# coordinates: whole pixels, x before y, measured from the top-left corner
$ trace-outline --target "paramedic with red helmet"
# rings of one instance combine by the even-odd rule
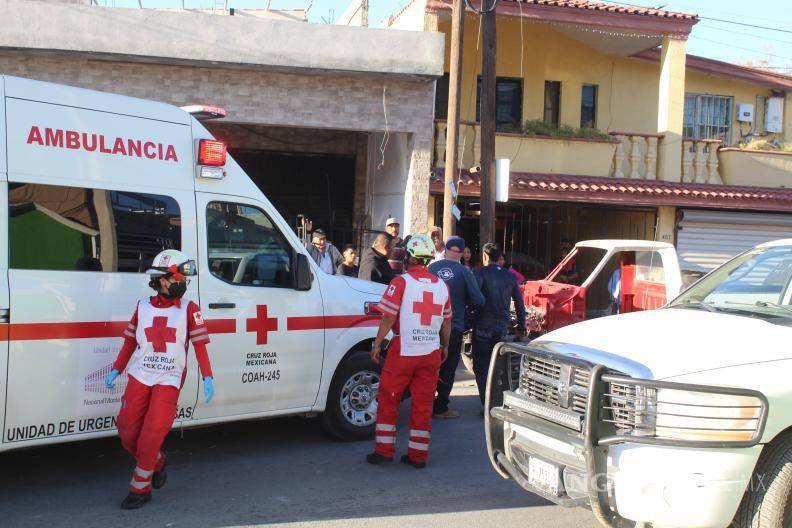
[[[440,364],[447,358],[452,316],[449,291],[445,283],[428,270],[426,266],[434,259],[434,244],[426,234],[416,234],[405,241],[407,256],[407,272],[391,281],[379,304],[379,308],[383,315],[371,352],[372,360],[379,364],[382,342],[392,328],[394,336],[389,345],[380,380],[377,411],[375,451],[365,457],[370,464],[379,464],[392,461],[395,449],[398,407],[405,389],[409,387],[412,400],[408,451],[400,460],[416,468],[425,468],[431,434],[431,417]]]
[[[158,254],[147,272],[150,276],[150,285],[158,294],[139,301],[128,327],[123,333],[125,340],[111,371],[105,379],[105,385],[111,389],[116,378],[127,368],[128,380],[117,422],[122,445],[136,460],[129,493],[120,506],[124,509],[140,508],[151,499],[151,489],[161,488],[167,479],[166,462],[161,446],[175,419],[179,394],[185,378],[188,342],[192,342],[203,379],[205,400],[208,405],[214,394],[211,368],[206,347],[210,337],[198,306],[192,301],[181,301],[187,287],[187,276],[196,274],[195,263],[179,250],[167,250]]]

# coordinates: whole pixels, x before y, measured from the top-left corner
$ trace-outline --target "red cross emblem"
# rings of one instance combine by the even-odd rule
[[[424,291],[422,301],[413,301],[413,313],[420,314],[420,324],[423,326],[429,326],[432,320],[432,316],[438,316],[442,315],[443,306],[439,304],[434,304],[432,292]]]
[[[278,323],[277,318],[268,318],[268,312],[267,305],[258,305],[256,309],[257,317],[247,319],[246,324],[246,332],[256,332],[256,344],[261,345],[266,345],[268,338],[268,332],[273,331],[277,331],[278,327]]]
[[[167,347],[166,343],[176,343],[176,328],[166,326],[169,319],[165,316],[157,316],[153,318],[152,326],[144,329],[146,338],[153,346],[155,352],[159,353],[163,353],[167,352]]]

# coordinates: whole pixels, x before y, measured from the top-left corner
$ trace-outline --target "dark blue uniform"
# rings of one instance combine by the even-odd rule
[[[428,269],[445,282],[449,289],[452,306],[452,328],[450,336],[447,360],[442,363],[440,368],[437,389],[437,396],[434,402],[433,414],[445,413],[448,409],[450,395],[455,379],[455,372],[460,358],[465,324],[466,305],[482,305],[485,301],[477,283],[470,271],[458,262],[444,258],[429,265]]]
[[[474,271],[474,276],[485,298],[485,304],[478,308],[474,316],[473,327],[473,366],[481,402],[484,403],[487,375],[493,348],[506,335],[510,322],[510,308],[512,299],[517,313],[518,327],[524,333],[526,321],[525,309],[521,291],[516,276],[506,269],[495,264],[491,264],[480,268]]]

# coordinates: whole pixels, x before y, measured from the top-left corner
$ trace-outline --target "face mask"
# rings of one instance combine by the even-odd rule
[[[186,293],[187,285],[186,281],[180,281],[172,283],[168,286],[168,292],[167,297],[172,298],[180,298]]]

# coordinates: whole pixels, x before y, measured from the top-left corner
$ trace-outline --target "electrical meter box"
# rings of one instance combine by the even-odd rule
[[[747,103],[740,103],[736,105],[736,121],[746,123],[752,123],[754,118],[754,105]]]

